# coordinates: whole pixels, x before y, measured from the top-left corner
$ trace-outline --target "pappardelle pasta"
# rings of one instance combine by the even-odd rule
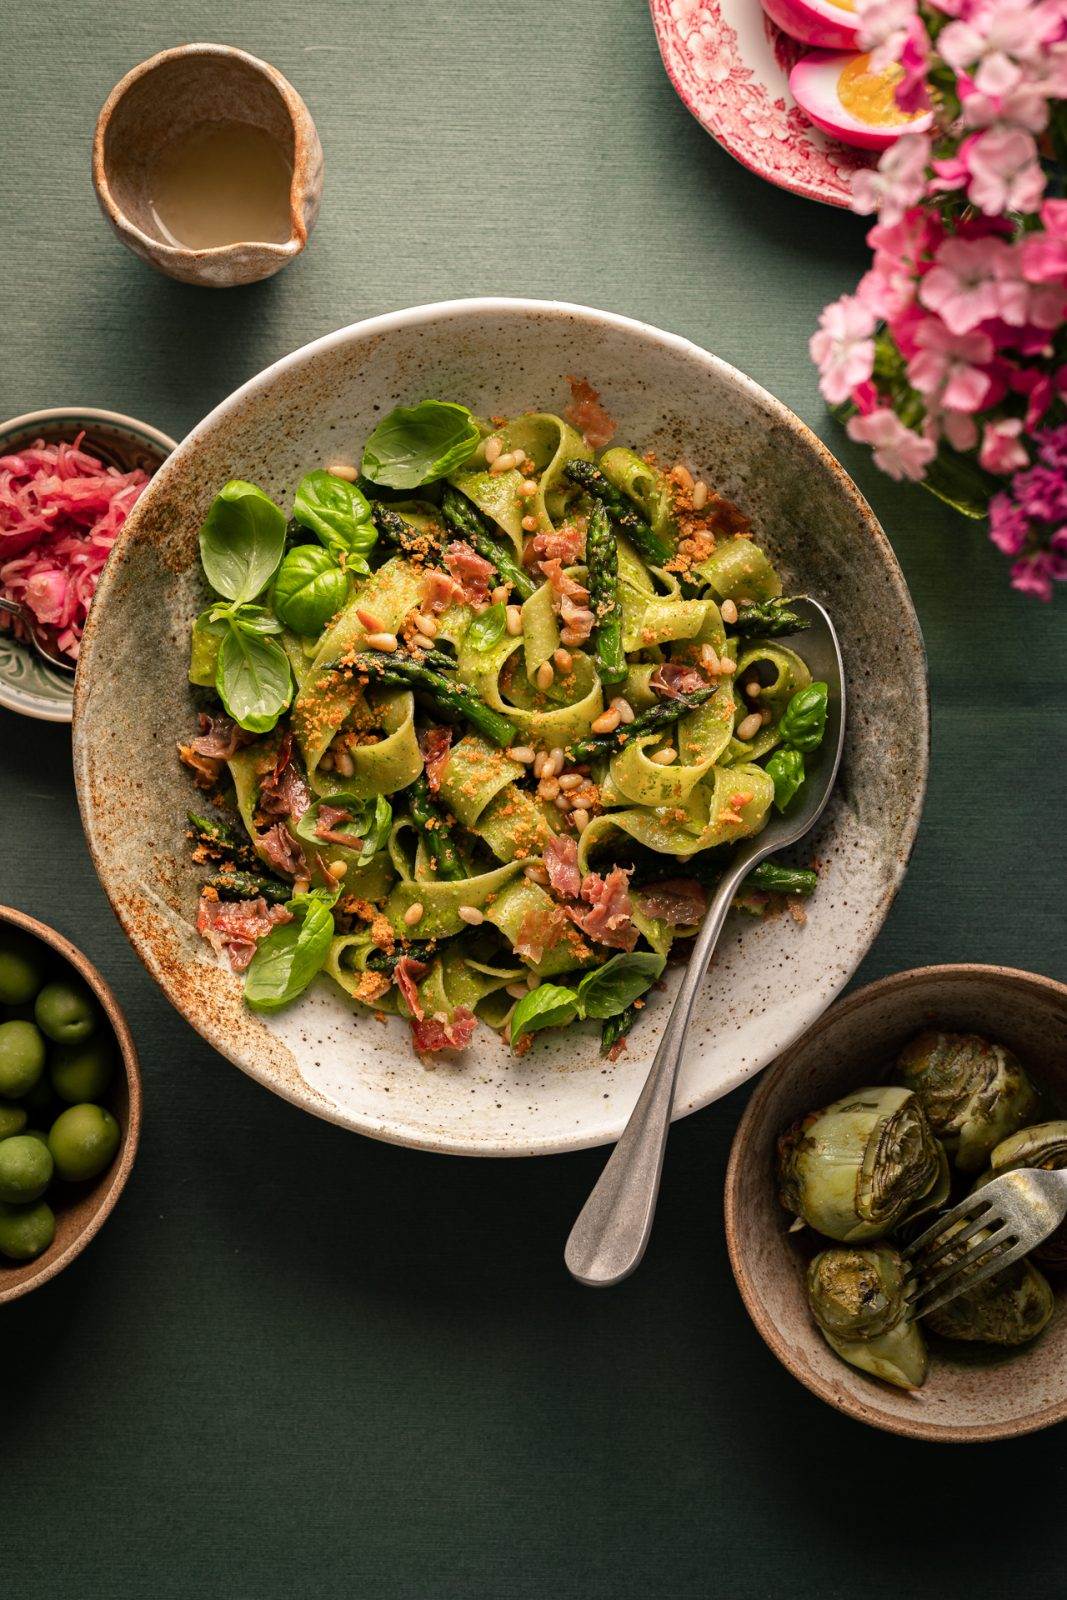
[[[597,1018],[605,1052],[615,1057],[677,940],[698,928],[726,848],[793,804],[826,722],[826,692],[785,639],[804,627],[742,513],[685,470],[607,443],[615,429],[587,383],[576,382],[566,412],[481,420],[461,405],[435,400],[390,412],[366,441],[361,468],[313,469],[297,485],[290,517],[255,485],[233,479],[218,494],[199,533],[203,571],[215,597],[192,625],[190,682],[204,692],[199,732],[178,747],[219,814],[189,813],[195,859],[205,867],[197,928],[244,978],[246,1004],[262,1013],[280,1010],[323,972],[361,1007],[407,1018],[418,1053],[463,1049],[481,1018],[522,1052],[539,1030]],[[770,894],[807,895],[815,873],[766,862],[749,877],[741,903],[758,910]]]

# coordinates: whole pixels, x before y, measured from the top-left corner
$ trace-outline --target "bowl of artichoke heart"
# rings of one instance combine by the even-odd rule
[[[992,966],[952,965],[901,972],[858,991],[833,1008],[761,1078],[735,1135],[726,1180],[726,1230],[731,1262],[746,1307],[765,1341],[788,1369],[817,1396],[854,1418],[905,1436],[942,1441],[984,1441],[1035,1431],[1067,1417],[1067,1223],[1032,1254],[917,1322],[907,1315],[903,1247],[946,1209],[995,1176],[1018,1167],[1067,1168],[1067,986],[1040,976]]]

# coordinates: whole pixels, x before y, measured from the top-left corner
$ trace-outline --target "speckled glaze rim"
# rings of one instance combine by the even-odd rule
[[[83,953],[61,933],[35,918],[10,906],[0,905],[0,925],[12,926],[40,939],[73,967],[93,991],[114,1031],[127,1083],[129,1110],[126,1130],[119,1155],[111,1169],[108,1183],[87,1223],[66,1247],[57,1252],[46,1251],[39,1261],[37,1270],[17,1284],[5,1288],[0,1267],[0,1305],[12,1302],[51,1280],[74,1260],[94,1238],[114,1209],[131,1173],[139,1145],[142,1117],[142,1088],[137,1051],[125,1017],[109,984]]]
[[[970,963],[949,963],[901,971],[873,982],[830,1007],[806,1033],[766,1069],[741,1118],[731,1146],[724,1188],[724,1221],[730,1264],[747,1313],[765,1342],[784,1367],[812,1393],[841,1413],[882,1431],[935,1443],[978,1443],[1017,1437],[1044,1429],[1067,1418],[1067,1400],[1010,1422],[964,1426],[934,1426],[918,1418],[896,1418],[868,1407],[850,1393],[836,1389],[795,1360],[776,1323],[766,1314],[742,1250],[739,1210],[741,1174],[765,1116],[766,1107],[777,1085],[792,1071],[798,1051],[874,1001],[941,979],[1004,980],[1057,1001],[1067,1010],[1067,985],[1042,975],[997,965]]]
[[[128,415],[93,406],[63,406],[29,412],[0,423],[0,454],[7,453],[13,441],[29,442],[40,434],[54,433],[60,429],[86,432],[91,445],[94,426],[114,428],[135,435],[157,457],[161,465],[177,447],[177,442],[160,430]],[[57,723],[70,723],[73,715],[73,686],[65,682],[49,697],[28,692],[17,694],[6,686],[0,675],[0,707],[34,719]],[[28,648],[13,641],[4,641],[27,656],[31,653]]]
[[[370,340],[397,330],[483,315],[572,319],[620,330],[700,364],[745,391],[795,433],[835,479],[877,549],[896,595],[901,623],[922,666],[925,734],[916,755],[919,778],[900,841],[895,873],[880,902],[871,907],[869,929],[838,976],[835,995],[859,966],[882,926],[906,872],[915,843],[927,786],[930,730],[926,652],[914,606],[892,546],[856,485],[818,437],[787,407],[749,377],[683,337],[621,315],[571,303],[515,297],[473,297],[417,306],[363,320],[324,336],[281,358],[225,398],[182,441],[175,457],[164,465],[156,481],[165,490],[169,477],[222,416],[238,408],[288,369],[353,339]],[[83,826],[95,868],[116,915],[142,962],[166,995],[212,1047],[260,1085],[303,1110],[380,1141],[436,1153],[490,1158],[553,1155],[611,1142],[622,1132],[622,1125],[608,1135],[582,1132],[512,1144],[489,1141],[475,1143],[425,1134],[401,1120],[390,1124],[344,1113],[300,1086],[281,1082],[255,1059],[240,1056],[226,1031],[208,1016],[186,1014],[177,1000],[169,974],[113,889],[93,836],[88,759],[81,731],[88,690],[81,674],[75,682],[73,762]],[[675,1121],[732,1092],[752,1074],[741,1071],[729,1081],[675,1103]],[[138,525],[138,507],[120,533],[101,582],[104,599]],[[91,610],[85,634],[86,653],[91,656],[95,629]],[[810,1023],[804,1023],[786,1037],[789,1045]]]

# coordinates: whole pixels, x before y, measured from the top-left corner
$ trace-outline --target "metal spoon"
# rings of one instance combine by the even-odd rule
[[[639,1265],[649,1240],[655,1212],[678,1070],[694,1005],[734,895],[745,876],[768,855],[795,843],[812,828],[827,804],[840,763],[845,729],[845,692],[842,656],[835,631],[826,610],[811,598],[795,602],[797,609],[811,618],[812,627],[804,633],[803,655],[814,679],[828,684],[828,714],[825,736],[817,752],[806,758],[806,777],[794,812],[774,817],[760,834],[740,844],[714,892],[647,1080],[626,1127],[571,1232],[565,1251],[566,1266],[577,1280],[589,1286],[611,1286],[628,1276]]]
[[[51,667],[62,674],[73,676],[76,670],[76,662],[68,656],[52,648],[44,631],[31,611],[19,602],[0,596],[0,611],[12,616],[24,624],[31,644],[36,653]]]

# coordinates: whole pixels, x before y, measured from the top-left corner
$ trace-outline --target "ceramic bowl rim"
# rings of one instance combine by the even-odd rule
[[[729,1259],[740,1295],[754,1326],[777,1359],[809,1391],[841,1413],[870,1426],[903,1437],[938,1443],[977,1443],[1016,1437],[1043,1429],[1067,1418],[1067,1399],[1011,1421],[944,1426],[919,1418],[895,1417],[869,1407],[851,1393],[834,1386],[793,1358],[788,1342],[764,1308],[741,1244],[740,1201],[741,1174],[751,1145],[760,1130],[766,1106],[776,1086],[791,1073],[797,1053],[841,1021],[887,995],[940,979],[962,978],[977,984],[995,977],[1059,1001],[1067,1011],[1067,983],[1022,969],[986,963],[943,963],[891,973],[851,993],[828,1008],[815,1023],[763,1072],[733,1136],[724,1184],[724,1222]]]
[[[109,425],[138,433],[160,451],[160,466],[177,449],[177,441],[157,428],[129,415],[103,408],[88,406],[62,406],[33,410],[0,423],[0,454],[6,453],[6,441],[18,434],[68,421],[89,424],[85,431],[91,433],[91,424]],[[14,714],[28,717],[34,720],[60,724],[71,722],[73,714],[73,689],[63,700],[49,701],[41,700],[35,709],[5,699],[3,684],[0,680],[0,706]]]
[[[143,1109],[143,1097],[138,1055],[126,1018],[109,983],[78,947],[55,928],[12,906],[0,903],[0,925],[18,928],[41,940],[71,965],[92,989],[115,1033],[126,1079],[129,1105],[127,1125],[118,1157],[111,1168],[106,1189],[88,1220],[69,1244],[53,1256],[48,1250],[40,1257],[38,1269],[17,1285],[5,1288],[0,1268],[0,1305],[14,1301],[54,1278],[80,1254],[97,1234],[114,1209],[131,1173],[139,1146]]]
[[[905,846],[885,894],[870,910],[870,927],[840,975],[840,984],[847,982],[879,933],[905,874],[918,831],[928,779],[930,727],[927,660],[919,622],[898,560],[874,513],[841,464],[798,416],[751,378],[688,339],[626,316],[568,302],[506,296],[482,296],[427,303],[365,319],[329,333],[280,358],[227,396],[193,428],[153,480],[117,538],[113,556],[121,557],[154,493],[163,488],[218,422],[280,378],[327,351],[411,327],[490,316],[569,318],[612,329],[699,363],[721,380],[746,393],[801,439],[852,505],[875,548],[910,629],[922,672],[924,733],[915,752],[919,775],[903,840]],[[624,1115],[615,1131],[536,1137],[527,1135],[512,1144],[493,1138],[426,1133],[402,1118],[385,1123],[326,1104],[308,1088],[279,1082],[253,1058],[238,1051],[223,1029],[208,1018],[188,1014],[172,996],[173,984],[104,873],[93,833],[82,716],[88,699],[87,675],[79,672],[75,684],[73,743],[74,770],[82,821],[93,862],[112,907],[143,964],[168,997],[212,1047],[258,1083],[306,1112],[381,1141],[436,1153],[489,1158],[553,1155],[613,1141],[623,1129]],[[717,1085],[675,1106],[674,1118],[690,1114],[730,1092],[750,1075],[746,1073],[724,1087]],[[91,661],[95,628],[103,608],[90,609],[83,648]],[[111,559],[100,581],[104,603],[118,564]]]

